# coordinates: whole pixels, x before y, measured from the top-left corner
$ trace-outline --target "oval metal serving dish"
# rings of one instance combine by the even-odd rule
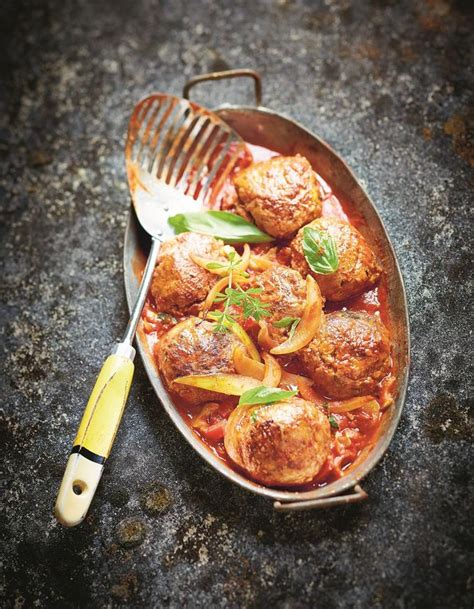
[[[320,175],[329,183],[335,192],[351,202],[352,209],[362,217],[365,222],[359,229],[369,241],[382,262],[387,277],[396,381],[394,392],[395,399],[384,415],[377,442],[365,460],[353,466],[344,477],[321,488],[303,492],[278,490],[262,486],[242,476],[213,454],[199,439],[177,411],[163,386],[151,353],[141,335],[137,334],[137,345],[150,381],[159,399],[175,425],[200,456],[219,472],[245,489],[274,500],[276,509],[283,511],[297,510],[335,505],[359,501],[367,496],[359,485],[360,480],[369,473],[387,450],[400,418],[405,398],[409,365],[409,324],[406,298],[403,282],[394,251],[381,219],[373,203],[347,165],[327,144],[305,128],[288,118],[261,106],[249,107],[226,105],[215,110],[246,142],[273,150],[283,155],[292,155],[299,153],[307,158]],[[149,247],[149,241],[139,226],[132,209],[130,213],[125,235],[124,254],[124,269],[126,293],[129,308],[134,300],[138,287],[137,266]],[[260,80],[258,74],[248,71],[238,71],[230,73],[206,75],[192,80],[185,87],[185,97],[195,82],[235,76],[250,76],[255,79],[258,104],[260,97]]]

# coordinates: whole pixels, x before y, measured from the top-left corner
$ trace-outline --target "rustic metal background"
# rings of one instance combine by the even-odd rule
[[[465,0],[367,1],[158,2],[150,0],[89,2],[5,0],[1,8],[0,104],[2,315],[3,488],[2,511],[4,606],[29,607],[197,607],[441,608],[473,606],[470,502],[473,424],[469,417],[470,273],[472,265],[469,236],[473,163],[470,34],[474,25]],[[273,512],[267,502],[236,488],[199,460],[161,410],[139,363],[125,419],[89,518],[78,530],[64,530],[53,520],[52,508],[70,444],[103,355],[122,330],[127,316],[121,269],[122,237],[129,206],[122,150],[129,114],[136,100],[155,88],[179,94],[185,79],[199,72],[243,66],[260,70],[265,80],[264,104],[294,117],[326,140],[349,162],[378,206],[400,259],[410,302],[413,342],[411,384],[401,424],[386,458],[364,482],[370,501],[328,511],[284,515]],[[213,107],[227,100],[251,104],[253,91],[237,81],[195,89],[194,98]]]

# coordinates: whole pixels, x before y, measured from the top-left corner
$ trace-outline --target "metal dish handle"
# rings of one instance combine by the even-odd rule
[[[365,500],[368,496],[366,492],[358,484],[355,485],[351,494],[310,500],[284,503],[277,501],[274,504],[274,510],[281,512],[286,512],[301,511],[311,509],[319,509],[355,503]]]
[[[254,80],[255,88],[255,96],[256,106],[260,106],[262,99],[262,81],[259,73],[250,69],[233,69],[235,70],[218,71],[195,76],[188,80],[185,84],[183,90],[183,96],[185,99],[189,99],[189,93],[192,87],[199,83],[210,81],[220,80],[233,78],[248,77],[252,78]]]

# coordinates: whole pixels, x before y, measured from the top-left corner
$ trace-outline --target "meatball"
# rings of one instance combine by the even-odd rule
[[[157,352],[157,359],[158,367],[165,385],[175,394],[187,402],[195,404],[211,401],[217,401],[223,398],[222,394],[173,382],[178,377],[195,374],[236,373],[233,363],[233,352],[235,347],[241,344],[233,333],[215,333],[213,323],[194,317],[190,317],[176,325],[161,339]]]
[[[373,252],[364,238],[359,231],[349,224],[333,217],[324,217],[311,222],[308,226],[323,232],[327,232],[334,238],[340,267],[333,273],[325,275],[312,272],[305,258],[302,245],[303,237],[303,229],[299,231],[291,244],[291,266],[296,269],[303,275],[311,273],[318,283],[324,297],[331,301],[343,301],[360,293],[375,284],[381,273],[381,268]]]
[[[288,486],[301,485],[309,482],[317,475],[329,454],[330,442],[330,426],[327,417],[313,403],[293,397],[290,401],[283,401],[264,406],[239,406],[232,413],[226,425],[224,441],[226,450],[231,459],[257,481],[270,486]]]
[[[256,163],[238,173],[234,180],[237,193],[241,206],[253,219],[257,226],[272,236],[278,238],[291,238],[297,230],[321,214],[321,198],[315,174],[306,158],[297,155],[293,157],[274,157],[268,160]]]
[[[318,336],[305,348],[298,352],[298,359],[307,375],[311,377],[317,386],[327,397],[341,399],[375,393],[379,384],[389,371],[391,362],[389,333],[377,315],[370,315],[364,312],[339,311],[325,315],[325,322]]]
[[[252,282],[252,286],[263,290],[258,296],[261,301],[269,305],[268,310],[272,315],[264,318],[268,324],[270,336],[280,342],[291,327],[279,328],[274,325],[286,317],[301,318],[305,304],[306,294],[306,286],[304,281],[299,272],[285,266],[276,265],[261,273],[256,274]]]
[[[171,313],[184,313],[192,305],[203,301],[216,281],[216,276],[194,263],[190,257],[190,253],[209,258],[225,260],[221,253],[223,242],[207,235],[192,233],[182,233],[170,240],[163,243],[159,252],[151,286],[151,293],[154,298],[159,311]]]

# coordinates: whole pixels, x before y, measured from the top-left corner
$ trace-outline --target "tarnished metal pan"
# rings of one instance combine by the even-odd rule
[[[390,444],[402,412],[407,386],[409,363],[409,323],[406,297],[402,278],[392,245],[375,206],[345,162],[323,141],[295,121],[261,106],[261,82],[258,74],[247,69],[199,76],[186,83],[183,94],[186,98],[192,86],[198,82],[241,76],[253,77],[255,84],[257,107],[225,105],[215,110],[247,142],[273,150],[285,155],[303,154],[317,171],[343,199],[350,201],[352,207],[364,220],[360,229],[372,245],[383,264],[387,276],[396,379],[395,401],[385,414],[376,444],[364,460],[358,463],[342,478],[322,488],[303,492],[279,490],[264,487],[242,476],[216,457],[198,438],[185,423],[174,406],[162,384],[152,357],[146,343],[139,334],[137,338],[137,345],[151,383],[161,403],[180,432],[202,458],[224,476],[247,490],[272,499],[277,510],[285,511],[327,507],[360,501],[368,496],[358,484],[372,469],[382,457]],[[133,302],[138,288],[137,265],[149,247],[149,241],[139,226],[132,209],[130,213],[125,235],[124,252],[124,270],[126,294],[129,308]]]

